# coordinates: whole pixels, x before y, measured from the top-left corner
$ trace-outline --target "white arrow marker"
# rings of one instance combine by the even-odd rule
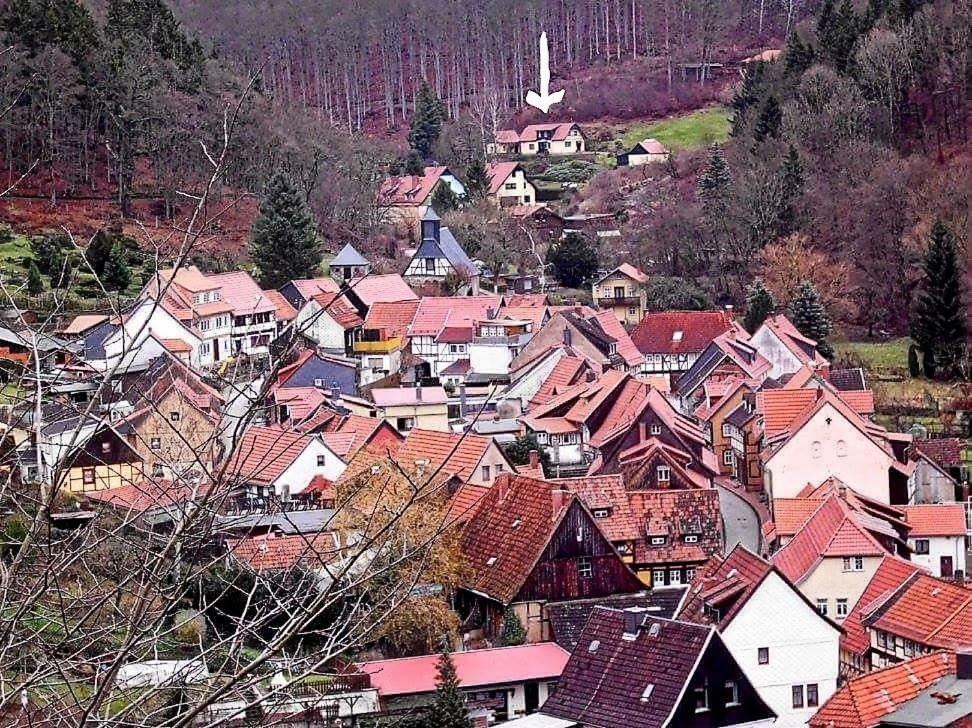
[[[539,47],[540,76],[539,87],[539,94],[533,91],[528,91],[525,99],[526,103],[537,108],[546,114],[553,105],[562,101],[564,94],[564,89],[551,93],[549,91],[550,77],[548,41],[545,31],[540,34]]]

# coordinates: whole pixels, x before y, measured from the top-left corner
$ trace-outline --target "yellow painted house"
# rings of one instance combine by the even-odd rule
[[[648,276],[631,264],[624,263],[594,282],[592,289],[592,298],[599,308],[613,310],[619,321],[624,324],[634,326],[641,320],[647,308],[647,297],[646,288],[648,281]]]
[[[110,423],[105,423],[93,431],[91,436],[68,453],[58,465],[55,471],[55,484],[76,493],[117,488],[142,482],[144,465],[142,457]]]
[[[498,162],[488,164],[486,170],[490,180],[489,195],[502,207],[508,207],[520,205],[531,205],[536,203],[537,192],[535,186],[527,179],[525,171],[521,165],[515,162]]]

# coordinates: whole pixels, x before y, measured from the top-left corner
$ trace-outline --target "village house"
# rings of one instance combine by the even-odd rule
[[[342,284],[355,278],[366,276],[370,272],[371,264],[354,247],[351,243],[347,243],[331,260],[328,265],[330,274],[338,283]]]
[[[588,360],[568,353],[564,347],[550,349],[544,354],[517,371],[509,386],[502,394],[502,401],[511,405],[521,414],[531,406],[539,406],[547,403],[555,396],[576,384],[596,379],[598,367]]]
[[[517,205],[505,210],[511,218],[536,231],[540,240],[551,241],[563,237],[565,224],[564,218],[547,205],[542,203],[527,205]],[[530,291],[517,289],[515,293],[527,293]]]
[[[340,286],[331,277],[321,277],[306,279],[296,279],[285,284],[279,289],[280,293],[295,310],[299,310],[305,303],[315,295],[340,292]]]
[[[461,547],[468,560],[470,574],[461,583],[457,601],[464,632],[471,637],[498,638],[501,633],[505,608],[510,607],[525,628],[529,642],[549,639],[549,624],[543,609],[545,602],[640,591],[644,586],[618,555],[582,502],[572,493],[548,482],[519,475],[502,474],[484,494],[462,531]]]
[[[471,260],[448,228],[441,225],[441,219],[432,207],[428,207],[421,217],[420,222],[421,242],[413,254],[403,275],[408,283],[420,286],[433,282],[443,285],[452,277],[460,289],[473,296],[478,295],[480,270],[477,264]]]
[[[620,322],[633,327],[641,321],[647,309],[647,296],[645,287],[648,281],[647,275],[629,263],[622,263],[621,265],[594,281],[592,285],[592,298],[599,307],[611,309]]]
[[[297,310],[283,295],[280,291],[269,289],[264,289],[263,293],[271,302],[275,307],[275,316],[277,324],[277,329],[276,333],[278,337],[291,323],[297,316]]]
[[[577,494],[622,558],[637,574],[642,583],[653,588],[680,587],[692,581],[698,568],[712,557],[723,552],[723,531],[718,492],[713,488],[645,489],[627,484],[622,475],[602,475],[554,480],[557,485]]]
[[[358,393],[356,381],[356,360],[321,353],[311,350],[304,350],[293,361],[279,369],[276,379],[270,388],[271,392],[294,388],[314,388],[327,391],[334,400],[339,399],[342,394],[354,396]]]
[[[966,554],[969,548],[965,505],[961,503],[910,505],[904,507],[905,520],[910,528],[907,537],[912,560],[934,575],[944,579],[952,579],[966,574]]]
[[[541,709],[541,715],[556,721],[532,724],[536,728],[707,728],[736,726],[750,728],[775,724],[776,714],[760,695],[736,657],[714,627],[655,617],[640,609],[619,610],[596,607],[563,671],[556,690]],[[528,728],[531,724],[513,722],[511,728]]]
[[[750,337],[747,343],[753,347],[773,365],[767,376],[777,379],[786,374],[793,374],[803,367],[807,367],[815,371],[826,373],[830,364],[817,350],[817,342],[802,335],[792,323],[781,313],[767,318]]]
[[[454,195],[461,199],[466,197],[467,192],[461,180],[445,166],[430,166],[424,168],[424,175],[407,175],[387,178],[380,186],[377,198],[377,205],[389,222],[398,223],[408,226],[413,225],[433,203],[437,189],[441,185],[448,187]]]
[[[364,323],[358,312],[342,294],[327,293],[315,295],[299,309],[295,322],[297,331],[313,340],[320,348],[329,353],[350,356],[359,337]]]
[[[276,306],[263,292],[249,274],[244,271],[235,271],[226,273],[207,275],[209,279],[218,284],[221,298],[231,306],[230,348],[226,355],[268,356],[269,352],[269,344],[277,336]]]
[[[548,154],[552,156],[570,155],[583,153],[586,148],[586,140],[580,126],[569,122],[559,122],[529,125],[520,132],[513,130],[501,130],[497,131],[493,142],[487,144],[487,154],[492,155],[515,155],[524,157]]]
[[[840,627],[823,615],[768,561],[738,544],[727,556],[717,555],[699,569],[676,614],[677,619],[716,627],[725,643],[760,695],[778,716],[775,726],[801,727],[837,689]]]
[[[895,551],[897,544],[896,536],[884,532],[884,525],[874,524],[871,519],[859,519],[842,498],[835,493],[828,496],[796,535],[771,558],[775,567],[811,601],[822,615],[831,617],[839,623],[845,619],[873,577],[884,556]],[[866,526],[872,526],[879,530],[873,532]]]
[[[488,714],[490,721],[504,721],[535,712],[547,699],[569,658],[569,653],[554,643],[532,644],[455,652],[452,656],[458,682],[468,711]],[[369,676],[371,685],[378,690],[382,711],[391,714],[400,713],[430,703],[435,697],[438,654],[355,663],[356,669]]]
[[[416,428],[410,431],[404,441],[395,452],[395,459],[399,466],[419,480],[428,480],[434,482],[449,482],[456,487],[460,485],[473,486],[467,490],[466,496],[480,495],[502,475],[516,472],[514,467],[494,439],[476,434],[435,431]]]
[[[415,361],[415,377],[419,380],[439,377],[444,369],[459,360],[469,358],[469,346],[473,339],[475,321],[493,318],[501,303],[500,296],[476,296],[424,297],[420,300],[405,334]]]
[[[829,699],[809,722],[810,728],[901,728],[919,726],[934,726],[946,728],[966,728],[972,719],[972,655],[940,650],[849,680]]]
[[[665,373],[674,381],[678,376],[690,368],[713,339],[734,327],[730,313],[724,310],[705,311],[678,311],[648,312],[631,333],[631,338],[637,348],[645,357],[642,369],[644,373]]]
[[[355,308],[362,318],[366,317],[371,307],[379,303],[419,300],[417,296],[402,276],[395,273],[383,274],[370,273],[365,276],[351,279],[342,289],[342,294]]]
[[[714,338],[705,348],[699,357],[686,372],[677,378],[674,387],[681,400],[683,409],[689,413],[709,401],[711,392],[727,385],[730,381],[741,378],[761,383],[765,380],[771,367],[770,362],[748,343],[748,335],[741,327],[734,325],[732,329]]]
[[[403,365],[403,354],[407,348],[408,341],[406,334],[414,318],[419,305],[419,299],[395,302],[377,302],[370,306],[364,321],[360,338],[354,345],[354,350],[360,359],[360,385],[365,386],[400,372]]]
[[[915,504],[953,502],[967,502],[969,495],[968,476],[962,458],[964,443],[960,438],[942,438],[933,440],[916,439],[908,453],[915,465],[915,471],[910,484],[909,502]]]
[[[661,142],[653,138],[647,138],[635,144],[627,151],[616,155],[617,167],[630,166],[637,166],[668,161],[669,151]]]
[[[46,477],[45,473],[56,472],[55,486],[73,493],[82,493],[90,491],[117,488],[143,481],[144,463],[139,453],[111,422],[80,414],[58,417],[41,428],[40,450],[44,472],[39,473],[40,477]],[[33,439],[26,444],[33,446]]]
[[[712,448],[721,473],[745,483],[740,471],[745,471],[747,464],[745,454],[744,434],[743,425],[748,414],[744,405],[759,386],[758,381],[741,378],[736,378],[722,382],[714,382],[705,386],[705,401],[695,409],[694,414],[700,421],[706,425],[712,441]],[[734,436],[739,448],[738,454],[734,444]],[[755,463],[757,470],[760,463]]]
[[[534,317],[517,318],[510,310],[501,309],[500,314],[493,318],[478,320],[473,323],[473,336],[468,348],[468,372],[476,378],[508,382],[510,365],[520,351],[533,337],[535,324]],[[546,313],[546,309],[533,309],[542,315]],[[463,381],[469,378],[468,374]]]
[[[415,387],[373,388],[368,393],[373,403],[373,411],[356,413],[376,417],[389,423],[400,433],[406,433],[416,428],[445,432],[449,431],[448,395],[441,386],[424,386],[420,385]],[[356,411],[356,404],[351,400],[345,399],[352,411]]]
[[[518,205],[531,205],[536,203],[536,187],[527,179],[525,169],[519,164],[515,162],[493,162],[486,165],[486,172],[489,179],[489,195],[502,207],[510,207]]]
[[[625,594],[582,600],[573,600],[561,602],[551,602],[547,606],[554,641],[565,649],[571,652],[576,648],[584,629],[594,610],[599,607],[620,610],[641,610],[650,616],[668,619],[672,619],[688,587],[657,589],[637,593]]]

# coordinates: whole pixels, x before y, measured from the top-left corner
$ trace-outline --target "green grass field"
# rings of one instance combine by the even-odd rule
[[[838,345],[837,350],[838,359],[844,355],[860,360],[867,369],[876,371],[898,369],[907,369],[907,356],[910,340],[905,337],[879,342],[845,342]]]
[[[647,138],[655,138],[672,150],[695,149],[705,146],[713,142],[723,142],[729,137],[731,110],[721,105],[698,110],[692,113],[655,122],[628,127],[620,137],[626,149]]]

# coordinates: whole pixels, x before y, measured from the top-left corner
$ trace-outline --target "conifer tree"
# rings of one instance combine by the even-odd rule
[[[850,0],[842,0],[840,7],[835,9],[833,0],[827,0],[822,8],[817,27],[818,42],[823,56],[841,73],[851,73],[853,66],[854,52],[860,32],[860,21]]]
[[[126,253],[121,243],[117,242],[113,245],[104,267],[101,277],[101,281],[107,291],[122,292],[127,289],[131,282],[132,276],[126,257]]]
[[[521,645],[525,643],[527,635],[522,623],[512,607],[513,606],[507,606],[504,611],[503,618],[503,625],[501,637],[501,642],[503,646],[512,646]]]
[[[782,236],[789,235],[796,227],[796,212],[794,208],[794,202],[802,195],[805,183],[803,166],[802,161],[795,147],[791,144],[780,170],[780,209],[778,217],[778,233]]]
[[[432,207],[440,213],[444,213],[456,210],[462,205],[462,201],[458,195],[454,192],[448,183],[440,181],[436,187],[431,200]]]
[[[776,307],[775,299],[761,279],[756,278],[747,289],[747,309],[744,319],[744,326],[749,333],[753,334],[765,320],[772,314]]]
[[[426,161],[431,159],[433,150],[441,132],[442,123],[445,118],[445,109],[442,102],[424,81],[418,93],[409,136],[409,145]]]
[[[466,172],[466,188],[470,197],[477,200],[485,198],[489,190],[490,184],[490,180],[485,163],[481,158],[475,158]]]
[[[421,155],[414,150],[410,150],[404,161],[404,174],[418,176],[423,176],[425,172],[425,167]]]
[[[279,172],[272,177],[267,185],[257,218],[254,223],[251,234],[251,255],[258,269],[258,279],[262,288],[277,288],[295,279],[317,276],[323,257],[322,245],[318,237],[314,218],[303,196],[291,180]]]
[[[549,247],[545,261],[552,266],[554,275],[561,285],[570,288],[577,288],[583,286],[596,274],[598,262],[597,249],[588,237],[576,232],[571,232],[566,235],[564,239]]]
[[[917,348],[914,344],[910,344],[908,350],[908,358],[907,358],[909,373],[911,377],[918,377],[921,372]]]
[[[966,316],[962,298],[962,288],[958,258],[958,244],[952,231],[939,220],[932,226],[924,262],[925,277],[922,282],[912,321],[912,337],[927,358],[930,352],[933,371],[940,367],[944,370],[950,370],[960,363],[966,332]],[[926,376],[932,376],[926,367]]]
[[[27,274],[27,290],[31,295],[35,295],[41,293],[45,287],[39,270],[35,262],[31,259]]]
[[[780,133],[782,125],[782,111],[775,95],[769,94],[760,106],[760,111],[755,124],[754,131],[754,137],[757,143],[761,143],[768,137],[777,138]]]
[[[112,237],[106,230],[102,229],[95,234],[85,250],[85,258],[94,273],[99,276],[103,274],[107,262],[114,246],[114,241]]]
[[[729,194],[732,182],[732,174],[721,148],[713,143],[710,148],[707,167],[699,178],[697,186],[697,193],[705,211],[709,217],[715,219],[725,215],[727,211]]]
[[[784,56],[785,72],[789,75],[797,77],[813,65],[815,58],[815,53],[812,45],[804,42],[798,33],[794,32],[790,36],[787,43]]]
[[[434,700],[427,713],[425,723],[432,728],[472,728],[473,724],[469,717],[462,694],[459,689],[459,682],[455,670],[455,666],[448,648],[444,648],[440,654],[437,665],[437,677],[436,682],[437,688]]]
[[[796,295],[791,303],[792,322],[803,335],[816,341],[818,351],[827,358],[832,358],[833,350],[827,339],[832,332],[832,325],[821,300],[819,293],[810,281],[804,280],[800,284]]]
[[[742,83],[738,86],[730,103],[735,113],[732,119],[732,128],[731,132],[733,136],[738,136],[749,118],[749,111],[758,104],[764,90],[766,71],[766,64],[762,62],[754,62],[747,66]]]

